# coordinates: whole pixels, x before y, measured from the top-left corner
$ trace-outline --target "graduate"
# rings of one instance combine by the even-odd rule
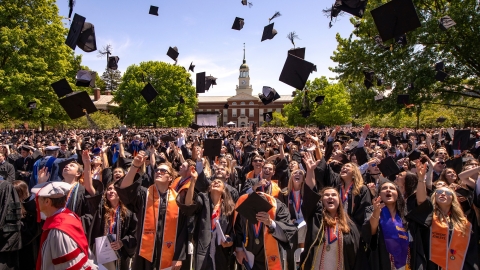
[[[281,191],[280,187],[278,186],[277,181],[271,179],[275,173],[275,167],[274,163],[270,161],[265,163],[262,168],[261,175],[257,178],[247,179],[245,186],[240,194],[249,194],[255,191],[260,191],[276,198],[280,195]],[[254,157],[253,161],[257,163],[260,161],[260,158]]]
[[[195,185],[197,180],[198,174],[192,166],[191,171],[190,184],[186,193],[182,193],[177,196],[177,203],[182,213],[188,216],[196,216],[194,236],[195,242],[195,260],[194,264],[196,269],[202,270],[213,269],[226,269],[232,266],[231,256],[233,243],[233,216],[235,205],[232,199],[224,181],[220,179],[216,179],[212,181],[207,192],[195,193]],[[221,234],[225,235],[225,239],[220,238]]]
[[[125,177],[115,183],[115,189],[121,200],[137,217],[138,221],[137,230],[137,240],[139,243],[136,250],[132,266],[132,269],[163,269],[171,267],[171,270],[188,269],[189,265],[186,261],[186,249],[188,237],[187,228],[187,217],[181,214],[175,200],[177,195],[171,184],[177,175],[171,166],[166,164],[162,164],[155,169],[155,173],[154,184],[147,188],[141,186],[141,178],[137,177],[137,181],[134,181],[138,170],[146,160],[145,152],[141,151],[135,157],[129,170]]]
[[[319,195],[315,192],[316,188],[316,182],[314,176],[314,169],[320,161],[314,162],[308,153],[304,158],[304,162],[307,168],[307,174],[304,187],[302,210],[307,226],[305,242],[305,249],[301,256],[301,269],[323,270],[350,269],[362,269],[357,258],[357,253],[360,241],[360,236],[355,224],[348,216],[342,204],[340,194],[334,187],[326,187],[321,190]]]

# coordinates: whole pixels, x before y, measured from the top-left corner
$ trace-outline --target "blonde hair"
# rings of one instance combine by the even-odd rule
[[[345,164],[341,167],[348,165],[349,163],[353,168],[352,167],[353,171],[352,180],[354,184],[353,183],[352,194],[354,196],[356,196],[360,194],[360,191],[364,184],[363,178],[358,166],[354,163],[350,162]]]
[[[300,192],[300,193],[303,198],[304,191],[305,177],[306,175],[302,170],[298,169],[292,172],[290,177],[288,181],[287,188],[286,192],[282,193],[285,195],[288,195],[290,192],[294,191],[293,184],[294,173],[298,171],[302,171],[303,173],[303,182],[301,183]]]
[[[459,202],[455,191],[447,187],[443,187],[452,192],[453,195],[452,202],[450,209],[450,218],[456,230],[462,232],[463,236],[465,234],[468,222],[467,218],[466,218],[464,213]],[[432,202],[434,210],[434,214],[437,215],[442,222],[446,222],[444,215],[440,210],[436,202],[436,192],[434,192],[431,197]]]
[[[323,195],[326,190],[331,190],[335,191],[336,194],[339,199],[339,204],[337,208],[337,217],[331,217],[325,209],[324,207],[322,211],[323,213],[323,221],[324,225],[327,225],[331,227],[338,225],[338,229],[344,233],[348,233],[350,232],[350,228],[348,224],[349,217],[348,216],[345,212],[338,190],[332,187],[324,187],[320,192],[321,198],[322,196],[321,200],[323,200]]]

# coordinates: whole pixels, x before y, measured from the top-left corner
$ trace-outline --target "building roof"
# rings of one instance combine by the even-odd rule
[[[201,103],[213,103],[217,102],[222,103],[226,103],[228,98],[232,97],[230,96],[198,96],[198,102]]]
[[[108,106],[118,107],[119,105],[113,101],[114,96],[112,95],[100,95],[100,96],[99,100],[95,101],[94,102],[94,97],[92,94],[90,97],[92,100],[97,109],[102,110],[108,110]]]

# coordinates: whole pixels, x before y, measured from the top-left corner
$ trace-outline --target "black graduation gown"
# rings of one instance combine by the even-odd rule
[[[123,245],[119,252],[121,256],[120,270],[128,270],[130,265],[130,260],[133,256],[138,243],[136,238],[137,220],[136,216],[128,209],[125,218],[120,223],[120,238]],[[94,213],[92,223],[88,235],[88,240],[90,248],[93,252],[95,244],[95,238],[104,236],[105,228],[105,220],[104,216],[105,212],[104,202],[104,198],[103,194],[99,194],[92,196],[86,194],[86,200],[92,213]],[[115,230],[114,234],[118,233]]]
[[[285,204],[276,199],[277,206],[276,210],[275,219],[276,226],[280,228],[287,241],[286,242],[280,241],[277,235],[271,231],[268,233],[273,233],[273,237],[277,240],[278,244],[285,250],[291,249],[291,239],[297,230],[296,226],[291,222],[291,218],[288,210]],[[265,264],[266,263],[265,258],[263,229],[267,229],[264,224],[259,232],[259,238],[260,244],[255,244],[255,236],[252,224],[248,223],[248,238],[249,240],[245,249],[250,252],[252,252],[255,258],[253,269],[258,270],[266,269]],[[234,227],[235,236],[234,245],[239,248],[245,245],[243,243],[247,221],[243,216],[237,215]],[[282,252],[280,252],[280,256],[282,257]]]
[[[0,181],[0,201],[2,204],[0,208],[0,269],[4,270],[7,269],[18,269],[19,261],[20,257],[18,252],[21,248],[22,243],[21,238],[21,228],[20,201],[17,194],[14,189],[13,184],[7,181]]]
[[[16,160],[15,159],[14,165],[16,172],[16,177],[15,179],[23,180],[24,182],[28,184],[29,182],[30,176],[22,176],[20,175],[20,171],[30,172],[31,173],[33,169],[34,160],[31,156],[27,156],[26,158],[21,157]]]
[[[72,194],[70,199],[68,201],[66,207],[67,208],[76,214],[81,218],[82,224],[86,235],[90,228],[90,225],[92,221],[93,216],[91,215],[95,212],[90,211],[89,206],[85,198],[88,193],[83,185],[79,183],[76,193],[76,198],[75,195],[75,190],[72,190]],[[96,190],[96,194],[103,194],[103,186],[101,182],[93,179],[93,185]]]
[[[157,233],[155,243],[154,261],[150,262],[139,255],[143,228],[145,209],[145,205],[147,193],[147,188],[141,186],[141,178],[137,174],[135,181],[131,186],[121,189],[120,184],[123,178],[115,183],[115,188],[120,199],[127,207],[131,211],[136,215],[138,221],[137,226],[137,233],[136,237],[138,243],[132,265],[132,269],[139,269],[150,270],[157,269],[160,263],[161,251],[162,240],[165,218],[165,211],[166,213],[165,202],[166,198],[162,198],[162,203],[160,204],[159,215],[157,225]],[[178,218],[178,224],[173,261],[182,261],[182,269],[189,269],[189,263],[186,259],[186,249],[188,241],[188,236],[187,225],[188,220],[185,215],[180,214]]]
[[[26,214],[21,220],[22,225],[21,230],[22,247],[19,251],[19,255],[21,259],[19,261],[19,269],[35,269],[39,250],[40,248],[40,236],[42,232],[42,228],[43,222],[39,223],[37,221],[37,215],[36,204],[34,199],[27,201],[23,202],[23,204]]]
[[[212,235],[211,230],[211,218],[213,207],[208,193],[203,192],[194,195],[193,201],[194,205],[186,206],[184,203],[185,199],[184,197],[185,193],[177,196],[177,204],[184,215],[196,217],[193,236],[195,248],[194,249],[195,259],[194,263],[195,269],[199,269],[203,270],[212,269],[212,261],[210,255],[210,247]],[[226,265],[231,266],[232,261],[230,256],[233,250],[233,246],[229,248],[224,248],[220,245],[216,245],[215,260],[216,269],[225,269]],[[222,212],[219,220],[223,233],[233,238],[233,213],[229,216],[225,216]]]
[[[289,250],[287,250],[287,268],[290,270],[294,270],[296,264],[294,260],[294,254],[295,252],[298,248],[298,242],[299,232],[297,229],[297,231],[292,237],[290,240],[291,245],[292,243],[292,248]],[[286,205],[289,211],[291,219],[296,219],[296,212],[294,202],[291,202],[289,196],[287,188],[284,188],[278,198],[280,201]],[[298,226],[298,223],[294,223],[295,226]]]
[[[214,176],[210,178],[210,179],[206,177],[203,171],[199,174],[199,175],[195,185],[195,191],[198,192],[207,192],[209,187],[211,183],[215,178]],[[227,183],[225,183],[227,190],[229,191],[233,201],[235,202],[238,200],[239,196],[237,189],[236,189]]]
[[[302,205],[302,212],[307,225],[307,231],[305,241],[305,248],[301,255],[301,265],[305,265],[303,269],[312,269],[312,265],[314,262],[314,257],[315,251],[319,244],[325,240],[320,241],[316,238],[323,221],[322,211],[323,207],[320,201],[321,198],[319,194],[306,185],[304,187],[304,202]],[[343,233],[343,246],[344,268],[345,270],[358,269],[363,269],[357,259],[357,254],[359,247],[360,239],[360,235],[354,223],[350,220],[348,224],[350,227],[350,233]]]

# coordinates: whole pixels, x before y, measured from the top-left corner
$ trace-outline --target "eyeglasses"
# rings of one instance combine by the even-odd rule
[[[449,196],[453,196],[453,192],[446,190],[438,189],[435,191],[437,195],[445,194]]]
[[[170,175],[172,174],[166,169],[160,168],[158,168],[154,171],[157,173],[164,174],[166,173]]]
[[[263,160],[256,159],[254,160],[252,161],[254,162],[263,162]]]

